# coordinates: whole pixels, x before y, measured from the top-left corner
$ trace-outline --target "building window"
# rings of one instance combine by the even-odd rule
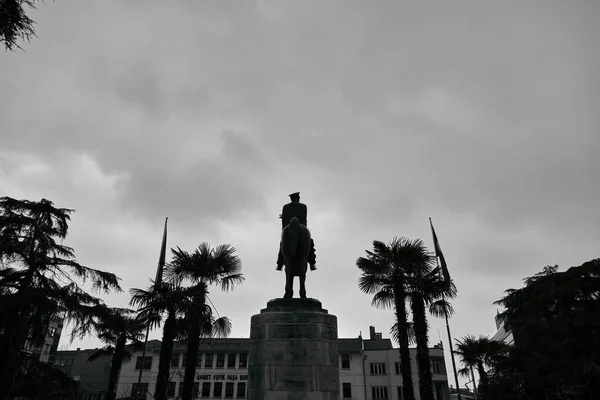
[[[152,358],[151,356],[147,356],[144,360],[143,365],[143,369],[147,369],[150,370],[152,366]],[[142,358],[143,357],[139,356],[136,358],[136,362],[135,369],[137,369],[138,370],[142,368]],[[66,364],[69,365],[71,364]]]
[[[344,369],[350,369],[350,354],[341,354],[341,368]]]
[[[234,392],[234,382],[227,382],[225,388],[225,398],[233,398]]]
[[[181,368],[185,368],[186,365],[187,355],[186,353],[182,353],[182,355]]]
[[[247,362],[248,354],[246,353],[241,353],[239,357],[239,367],[237,368],[247,368]]]
[[[176,382],[172,381],[168,383],[167,392],[167,397],[175,397],[176,395]]]
[[[198,367],[196,368],[202,368],[203,353],[202,355],[202,353],[198,353],[196,366]]]
[[[50,327],[52,328],[49,328],[48,332],[48,336],[53,337],[54,337],[54,336],[56,332],[56,328],[54,327]]]
[[[397,386],[397,394],[398,400],[402,400],[403,398],[403,390],[402,386]]]
[[[400,375],[401,373],[400,362],[396,362],[394,363],[395,367],[395,374]]]
[[[70,366],[73,364],[73,360],[72,358],[68,358],[67,360],[66,358],[66,362],[65,365]]]
[[[207,353],[206,355],[205,353],[205,358],[204,367],[207,368],[212,368],[213,366],[213,354],[211,353]]]
[[[385,375],[386,373],[386,364],[384,363],[370,363],[370,371],[371,375]]]
[[[221,353],[218,353],[217,355],[216,364],[216,368],[223,368],[224,366],[225,354]]]
[[[345,398],[350,398],[352,397],[351,384],[352,383],[348,383],[344,382],[342,386],[342,397]]]
[[[217,397],[218,398],[222,397],[222,387],[223,383],[221,382],[215,382],[214,384],[213,397]]]
[[[211,385],[211,383],[209,382],[203,382],[202,387],[201,397],[203,398],[207,398],[210,397]]]
[[[179,368],[180,353],[173,353],[172,356],[170,364],[171,368]]]
[[[444,392],[446,392],[445,387],[445,385],[436,382],[435,385],[435,396],[436,400],[443,400],[444,398]]]
[[[199,382],[194,382],[193,387],[193,396],[192,396],[194,399],[198,397],[199,393]]]
[[[432,368],[432,372],[435,374],[443,374],[444,372],[443,365],[442,367],[442,362],[438,360],[432,360],[431,364]]]
[[[48,344],[44,344],[43,346],[42,353],[44,354],[48,354],[50,349],[50,345]]]
[[[235,368],[236,360],[236,354],[234,353],[229,353],[228,356],[227,364],[227,368]]]
[[[246,394],[246,382],[238,382],[237,384],[237,388],[236,397],[239,398],[245,398]]]
[[[138,385],[137,383],[133,383],[132,388],[131,397],[135,399],[143,399],[145,400],[147,398],[148,388],[148,383],[141,383],[139,393],[138,390]]]
[[[382,399],[387,400],[388,398],[388,394],[387,387],[372,387],[372,399]]]

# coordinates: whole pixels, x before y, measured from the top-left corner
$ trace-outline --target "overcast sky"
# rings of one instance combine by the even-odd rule
[[[300,191],[316,246],[318,270],[307,276],[307,292],[338,318],[339,337],[355,337],[373,325],[386,336],[394,320],[391,312],[371,308],[369,296],[358,291],[355,261],[374,240],[390,241],[395,235],[422,239],[432,248],[428,217],[432,217],[459,294],[451,324],[453,337],[495,333],[496,299],[548,264],[569,267],[600,256],[599,157],[600,100],[599,3],[581,1],[413,2],[387,1],[80,1],[56,0],[30,12],[39,37],[23,45],[25,50],[0,54],[0,194],[33,200],[49,198],[59,207],[75,208],[68,240],[81,263],[118,274],[126,293],[104,297],[111,306],[127,306],[129,287],[147,287],[155,273],[164,219],[169,216],[168,246],[191,250],[201,242],[234,244],[242,260],[246,282],[231,293],[210,292],[219,313],[233,319],[233,337],[248,337],[250,316],[266,306],[268,300],[283,295],[285,273],[274,271],[280,232],[279,212],[291,192]],[[446,339],[443,321],[431,318],[431,345]],[[91,337],[70,347],[97,347],[100,342]]]

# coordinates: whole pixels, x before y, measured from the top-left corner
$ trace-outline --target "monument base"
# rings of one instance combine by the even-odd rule
[[[275,299],[268,302],[267,307],[251,318],[250,349],[249,356],[247,400],[339,400],[339,379],[337,329],[337,317],[329,314],[321,307],[321,302],[315,299],[293,299]]]

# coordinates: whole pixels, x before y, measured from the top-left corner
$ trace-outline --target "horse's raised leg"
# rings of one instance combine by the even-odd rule
[[[293,296],[293,274],[286,269],[286,282],[284,298],[292,298]]]
[[[300,298],[306,298],[306,291],[305,287],[306,273],[299,277],[300,285]]]

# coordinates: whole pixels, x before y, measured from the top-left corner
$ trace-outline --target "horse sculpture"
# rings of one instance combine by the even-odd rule
[[[305,226],[299,223],[298,218],[294,217],[290,220],[289,226],[283,227],[280,245],[285,268],[286,280],[285,293],[284,298],[293,298],[293,281],[295,276],[299,277],[300,287],[300,298],[306,298],[305,282],[307,269],[307,263],[309,255],[311,242],[311,235],[309,229]]]

